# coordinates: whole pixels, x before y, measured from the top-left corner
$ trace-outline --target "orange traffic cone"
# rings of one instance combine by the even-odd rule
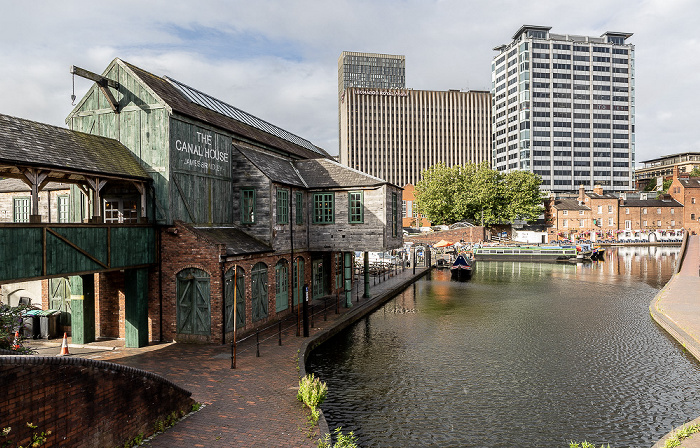
[[[19,350],[20,348],[20,342],[19,335],[19,331],[16,331],[12,348],[14,350]]]
[[[70,354],[68,350],[68,344],[67,337],[67,333],[64,332],[64,335],[61,347],[61,352],[56,356],[60,356],[69,355]]]

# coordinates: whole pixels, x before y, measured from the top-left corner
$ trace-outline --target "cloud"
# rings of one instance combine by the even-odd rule
[[[630,41],[636,45],[636,148],[638,161],[682,151],[700,151],[700,144],[692,128],[700,119],[693,94],[700,77],[699,43],[694,24],[700,13],[700,4],[689,0],[638,0],[615,4],[601,0],[574,2],[547,0],[535,2],[442,0],[438,1],[410,0],[251,1],[123,1],[110,3],[67,0],[66,1],[8,2],[0,19],[0,56],[5,63],[0,66],[0,112],[62,126],[71,108],[72,79],[67,69],[74,64],[99,73],[117,56],[157,75],[167,75],[308,139],[333,154],[338,152],[337,107],[337,58],[343,50],[402,54],[406,56],[407,87],[430,90],[465,89],[483,90],[491,88],[490,68],[495,46],[507,43],[522,24],[551,26],[554,33],[598,36],[607,31],[625,31],[634,33]],[[81,97],[92,84],[87,80],[75,79],[76,94]]]

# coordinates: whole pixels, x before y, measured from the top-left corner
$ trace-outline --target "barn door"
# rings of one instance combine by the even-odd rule
[[[261,262],[255,265],[252,271],[251,276],[252,302],[252,320],[255,322],[265,318],[268,316],[267,274],[267,265]]]
[[[192,268],[181,270],[177,275],[177,332],[187,334],[210,335],[210,329],[211,317],[210,308],[210,282],[209,275],[200,269]]]
[[[59,322],[59,326],[71,326],[71,292],[69,280],[68,278],[57,278],[49,280],[49,308],[52,309],[61,311]]]
[[[234,330],[233,320],[234,314],[234,290],[233,286],[234,280],[234,268],[230,268],[225,275],[225,302],[226,312],[225,331],[229,332]],[[245,326],[245,319],[244,270],[237,266],[237,275],[235,276],[236,286],[236,330]]]
[[[297,258],[294,264],[293,269],[293,305],[298,305],[301,301],[301,296],[303,292],[302,288],[305,280],[304,265],[304,258]]]

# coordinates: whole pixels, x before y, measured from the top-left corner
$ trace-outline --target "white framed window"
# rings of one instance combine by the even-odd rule
[[[661,208],[657,208],[657,214],[661,214]]]
[[[579,210],[579,215],[584,215],[584,210]]]
[[[644,221],[643,222],[643,227],[647,227],[647,225],[648,225],[646,220]]]
[[[608,213],[613,213],[613,207],[612,205],[608,205]]]
[[[657,223],[657,227],[659,227],[660,229],[661,225],[661,220],[658,220]]]
[[[647,208],[643,208],[642,210],[642,214],[646,215],[647,213]]]
[[[631,228],[631,221],[629,220],[625,220],[625,228],[626,230],[630,230]]]
[[[675,226],[675,220],[671,220],[671,226]]]
[[[562,227],[568,227],[568,219],[563,219],[562,223]]]
[[[675,210],[676,209],[672,208],[670,210],[671,215],[674,215],[675,214]]]
[[[629,208],[625,208],[625,214],[627,214],[628,216],[629,212]]]
[[[568,210],[563,210],[562,213],[563,216],[567,216],[568,214]]]
[[[585,219],[580,219],[579,222],[579,227],[583,228],[584,226],[585,228]]]
[[[612,226],[614,225],[613,220],[613,218],[608,218],[608,226]]]
[[[597,210],[598,214],[602,214],[602,205],[598,205],[597,208]]]

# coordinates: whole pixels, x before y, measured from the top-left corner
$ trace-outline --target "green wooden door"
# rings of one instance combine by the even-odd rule
[[[244,286],[245,276],[243,268],[237,267],[237,273],[235,277],[236,286],[235,290],[236,314],[236,329],[245,327],[245,303]],[[225,331],[229,332],[234,330],[233,320],[234,316],[234,268],[230,268],[225,275],[225,302],[226,312]]]
[[[312,296],[314,299],[319,298],[323,296],[325,291],[324,284],[324,265],[323,260],[313,260],[312,263]]]
[[[254,265],[251,275],[251,280],[252,320],[255,322],[265,318],[268,316],[267,272],[267,265],[261,262]]]
[[[188,268],[181,271],[177,274],[177,333],[189,334],[209,335],[211,322],[210,303],[210,279],[208,274],[200,269],[192,268]]]
[[[276,312],[280,312],[288,308],[289,304],[288,294],[289,278],[288,264],[286,260],[282,260],[275,266],[275,274],[276,280],[275,284],[276,292]]]
[[[71,292],[69,278],[56,278],[49,280],[49,308],[62,311],[58,322],[60,326],[71,326],[72,321],[71,316]]]
[[[301,300],[303,294],[303,290],[300,286],[300,284],[303,288],[305,275],[304,270],[304,258],[298,258],[294,264],[293,281],[293,305],[295,306],[299,304]]]

